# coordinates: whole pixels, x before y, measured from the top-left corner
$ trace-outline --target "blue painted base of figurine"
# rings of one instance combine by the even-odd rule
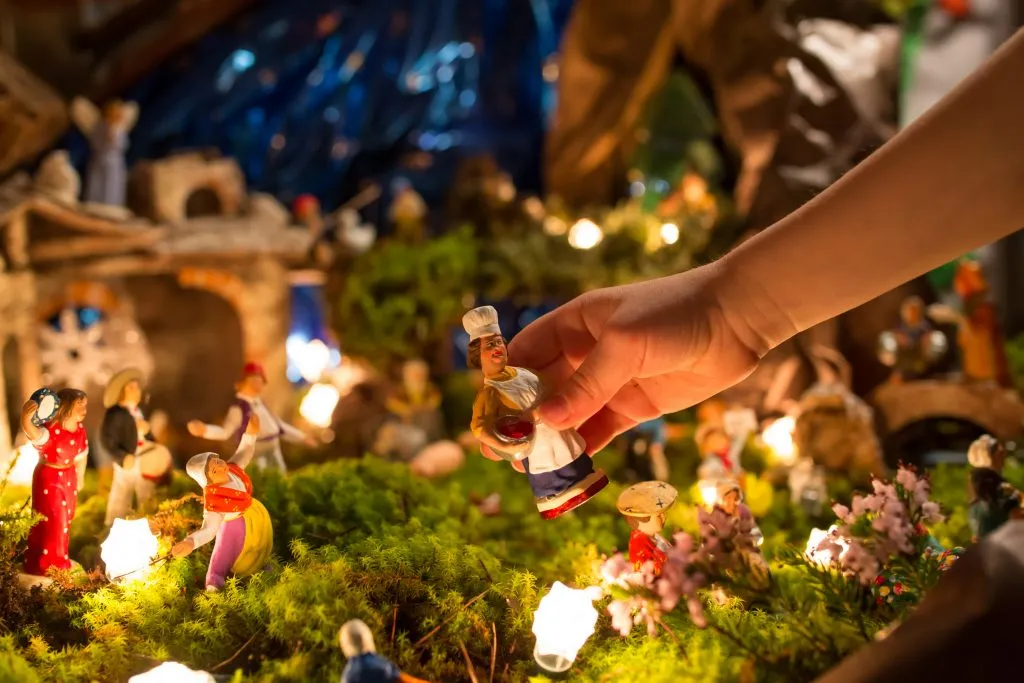
[[[609,481],[606,475],[601,470],[596,470],[575,485],[560,494],[536,500],[538,510],[542,518],[550,520],[558,517],[579,507],[589,500],[606,487]]]

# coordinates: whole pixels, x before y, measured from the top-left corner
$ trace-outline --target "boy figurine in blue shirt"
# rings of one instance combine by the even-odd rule
[[[626,467],[631,480],[648,480],[652,478],[661,481],[667,481],[669,476],[669,467],[665,453],[666,433],[666,423],[664,418],[660,417],[639,424],[627,432],[626,436],[627,440]]]
[[[341,683],[426,683],[428,682],[404,674],[390,661],[377,654],[372,634],[368,627],[362,620],[354,619],[343,624],[339,633],[339,642],[342,650],[348,661],[341,678]]]

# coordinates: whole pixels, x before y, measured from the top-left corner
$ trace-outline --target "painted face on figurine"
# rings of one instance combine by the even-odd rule
[[[722,498],[720,502],[720,507],[730,516],[737,514],[740,501],[740,492],[735,490],[729,490]]]
[[[132,380],[126,384],[122,390],[122,402],[130,406],[137,406],[141,403],[142,395],[142,389],[140,383],[136,380]]]
[[[265,383],[262,377],[257,374],[250,374],[245,377],[238,383],[237,388],[239,392],[249,396],[259,396],[265,387]]]
[[[117,127],[123,124],[127,120],[126,108],[123,102],[116,100],[106,104],[103,110],[104,119],[109,126],[113,127]]]
[[[719,429],[713,429],[707,433],[698,445],[702,453],[718,453],[731,447],[731,441],[724,431]]]
[[[493,335],[482,338],[480,346],[480,357],[481,369],[485,376],[492,376],[501,373],[507,365],[508,361],[508,354],[504,339],[499,335]]]
[[[906,324],[911,327],[916,327],[920,325],[924,317],[924,305],[922,300],[917,297],[912,297],[904,302],[901,307],[901,317]]]
[[[219,457],[210,457],[206,463],[205,473],[208,485],[219,486],[230,482],[229,469],[227,463]]]
[[[408,388],[415,391],[421,391],[426,387],[429,377],[429,368],[425,362],[414,360],[405,363],[402,368],[402,372],[403,384]]]
[[[663,512],[646,518],[636,518],[636,529],[648,535],[656,535],[662,531],[666,522],[666,516]]]

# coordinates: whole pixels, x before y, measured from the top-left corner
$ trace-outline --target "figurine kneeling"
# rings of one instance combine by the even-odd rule
[[[203,489],[204,514],[202,527],[172,548],[171,552],[174,557],[183,557],[211,541],[216,541],[206,577],[206,591],[219,591],[223,586],[229,573],[239,577],[252,575],[265,568],[270,559],[273,543],[272,523],[265,507],[252,496],[252,482],[243,469],[253,460],[260,421],[253,415],[237,451],[227,463],[213,453],[204,453],[191,457],[186,466],[186,471]]]

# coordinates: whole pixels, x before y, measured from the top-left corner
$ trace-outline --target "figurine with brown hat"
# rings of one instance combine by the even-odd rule
[[[667,512],[674,504],[678,496],[677,490],[669,484],[659,481],[649,481],[636,484],[623,491],[618,498],[617,507],[619,511],[626,519],[631,529],[629,544],[629,559],[635,571],[639,571],[647,562],[653,563],[655,574],[660,574],[666,560],[669,544],[660,534],[665,525]]]
[[[143,396],[144,374],[136,368],[128,368],[114,374],[104,391],[103,402],[106,410],[101,428],[100,442],[113,461],[113,478],[108,499],[105,523],[109,528],[117,518],[124,518],[132,509],[133,498],[141,509],[152,499],[157,485],[166,482],[173,466],[173,459],[168,449],[154,441],[149,424],[141,409]]]
[[[585,451],[585,442],[574,429],[558,430],[537,419],[533,411],[543,398],[543,387],[539,378],[530,370],[509,365],[508,351],[499,326],[497,311],[490,305],[470,310],[463,318],[463,325],[469,335],[468,364],[484,373],[484,386],[474,402],[471,430],[480,443],[486,457],[510,461],[517,470],[527,473],[539,512],[544,519],[553,519],[580,506],[604,488],[608,482],[606,475],[593,467],[592,459]]]

